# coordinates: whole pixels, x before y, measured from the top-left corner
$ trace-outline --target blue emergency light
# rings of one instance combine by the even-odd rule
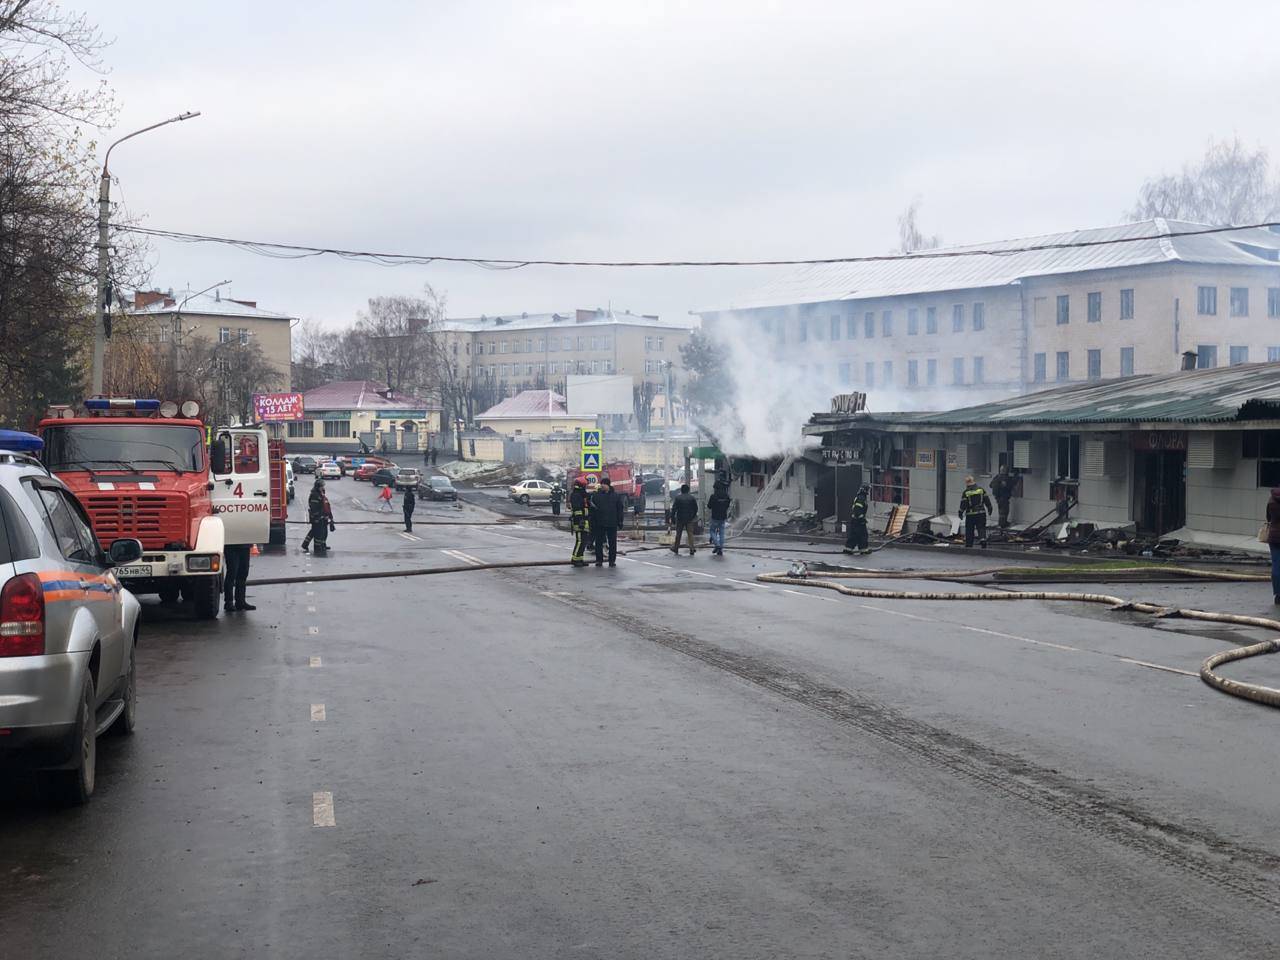
[[[84,401],[85,409],[89,411],[119,411],[158,412],[160,408],[160,401],[156,399],[112,398],[92,398]]]
[[[15,452],[38,453],[43,449],[44,443],[40,437],[26,432],[4,429],[0,429],[0,450]]]

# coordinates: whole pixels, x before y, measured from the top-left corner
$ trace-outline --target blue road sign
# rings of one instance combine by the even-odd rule
[[[602,431],[598,430],[583,430],[581,437],[581,447],[584,451],[589,450],[598,450],[602,445]]]
[[[597,452],[590,452],[584,451],[581,456],[581,469],[585,471],[589,470],[595,471],[600,469],[601,461],[601,455]]]

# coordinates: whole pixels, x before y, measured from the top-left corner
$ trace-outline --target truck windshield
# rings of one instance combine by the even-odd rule
[[[204,437],[201,430],[194,427],[159,424],[123,424],[106,422],[99,424],[82,424],[49,426],[42,432],[45,444],[42,459],[50,471],[90,470],[103,471],[144,469],[148,471],[198,472],[204,468]]]

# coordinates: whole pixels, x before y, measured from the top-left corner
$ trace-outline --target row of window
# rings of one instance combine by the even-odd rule
[[[349,420],[329,420],[319,421],[322,425],[322,437],[327,438],[348,438],[351,433],[350,424]],[[289,438],[313,438],[315,434],[315,425],[317,421],[311,420],[289,422],[287,426],[287,434]]]
[[[1086,353],[1086,374],[1088,380],[1098,380],[1102,378],[1102,349],[1088,349]],[[1058,351],[1055,355],[1055,379],[1061,381],[1071,380],[1070,351]],[[1120,377],[1132,376],[1134,372],[1134,347],[1128,346],[1119,349]],[[1042,383],[1047,381],[1047,353],[1034,353],[1033,358],[1033,382]]]
[[[232,330],[228,327],[219,327],[218,342],[221,344],[226,344],[232,341]],[[237,333],[238,341],[241,345],[247,345],[251,334],[249,330],[245,328],[239,328]]]
[[[1102,322],[1104,309],[1102,292],[1088,292],[1086,296],[1086,320],[1091,323]],[[1119,290],[1119,320],[1133,319],[1135,315],[1135,291],[1131,287]],[[1056,324],[1061,325],[1069,324],[1071,315],[1071,295],[1058,295],[1056,299]]]
[[[951,359],[951,385],[980,385],[985,383],[985,358],[979,355],[971,358],[957,357]],[[929,358],[922,361],[913,358],[905,361],[907,387],[934,386],[938,384],[938,359]],[[891,360],[868,361],[861,365],[862,378],[860,384],[868,388],[893,386],[895,382],[895,362]],[[836,364],[837,381],[844,386],[858,382],[859,365],[851,360]],[[827,374],[824,364],[801,365],[800,374],[820,379]]]
[[[1197,314],[1204,316],[1216,316],[1218,312],[1218,288],[1214,286],[1198,286],[1197,291]],[[1234,317],[1248,317],[1250,312],[1249,287],[1229,287],[1229,316]],[[1280,287],[1269,287],[1267,291],[1267,318],[1280,318]]]
[[[525,377],[566,374],[614,374],[614,362],[610,359],[603,360],[553,361],[547,363],[505,364],[491,364],[486,367],[477,367],[477,370],[487,370],[488,375],[493,378]]]
[[[802,319],[798,322],[797,333],[799,342],[808,342],[812,330],[812,339],[837,341],[844,339],[854,340],[861,336],[868,339],[876,337],[878,329],[880,337],[892,337],[895,330],[895,315],[893,310],[882,310],[879,315],[879,325],[875,311],[864,312],[860,322],[856,315],[843,316],[832,313],[826,326],[818,319]],[[963,332],[970,324],[973,331],[985,330],[985,302],[973,302],[966,313],[966,304],[959,303],[952,306],[951,332]],[[906,309],[906,335],[914,336],[921,333],[921,310],[915,307]],[[937,307],[925,307],[923,319],[923,331],[926,335],[939,333]],[[773,318],[765,317],[762,321],[762,330],[768,334],[773,334],[775,330]],[[785,322],[779,320],[775,328],[778,342],[785,343]]]
[[[583,351],[590,350],[594,351],[613,350],[612,335],[592,336],[533,338],[493,341],[478,345],[479,354],[504,354],[539,353],[565,351]],[[646,338],[646,349],[650,349],[647,342],[655,338]],[[663,338],[656,338],[660,344]]]

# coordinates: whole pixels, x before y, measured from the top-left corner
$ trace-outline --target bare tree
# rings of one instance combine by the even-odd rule
[[[919,227],[918,216],[921,203],[920,197],[915,197],[898,218],[899,246],[896,252],[905,254],[917,251],[939,248],[942,242],[941,236],[935,235],[925,235]]]
[[[1125,215],[1132,220],[1163,218],[1212,224],[1235,225],[1269,221],[1280,217],[1280,180],[1271,175],[1267,150],[1261,147],[1251,151],[1236,136],[1229,140],[1217,141],[1210,140],[1203,158],[1197,165],[1184,167],[1181,174],[1160,176],[1148,180],[1140,187],[1137,203]]]
[[[643,434],[650,430],[653,402],[657,392],[657,385],[647,380],[642,380],[633,387],[633,411],[637,428]]]
[[[428,284],[422,297],[373,297],[368,302],[368,309],[361,312],[355,330],[368,343],[367,354],[390,389],[399,391],[420,386],[425,378],[429,348],[427,331],[443,319],[443,301]]]

